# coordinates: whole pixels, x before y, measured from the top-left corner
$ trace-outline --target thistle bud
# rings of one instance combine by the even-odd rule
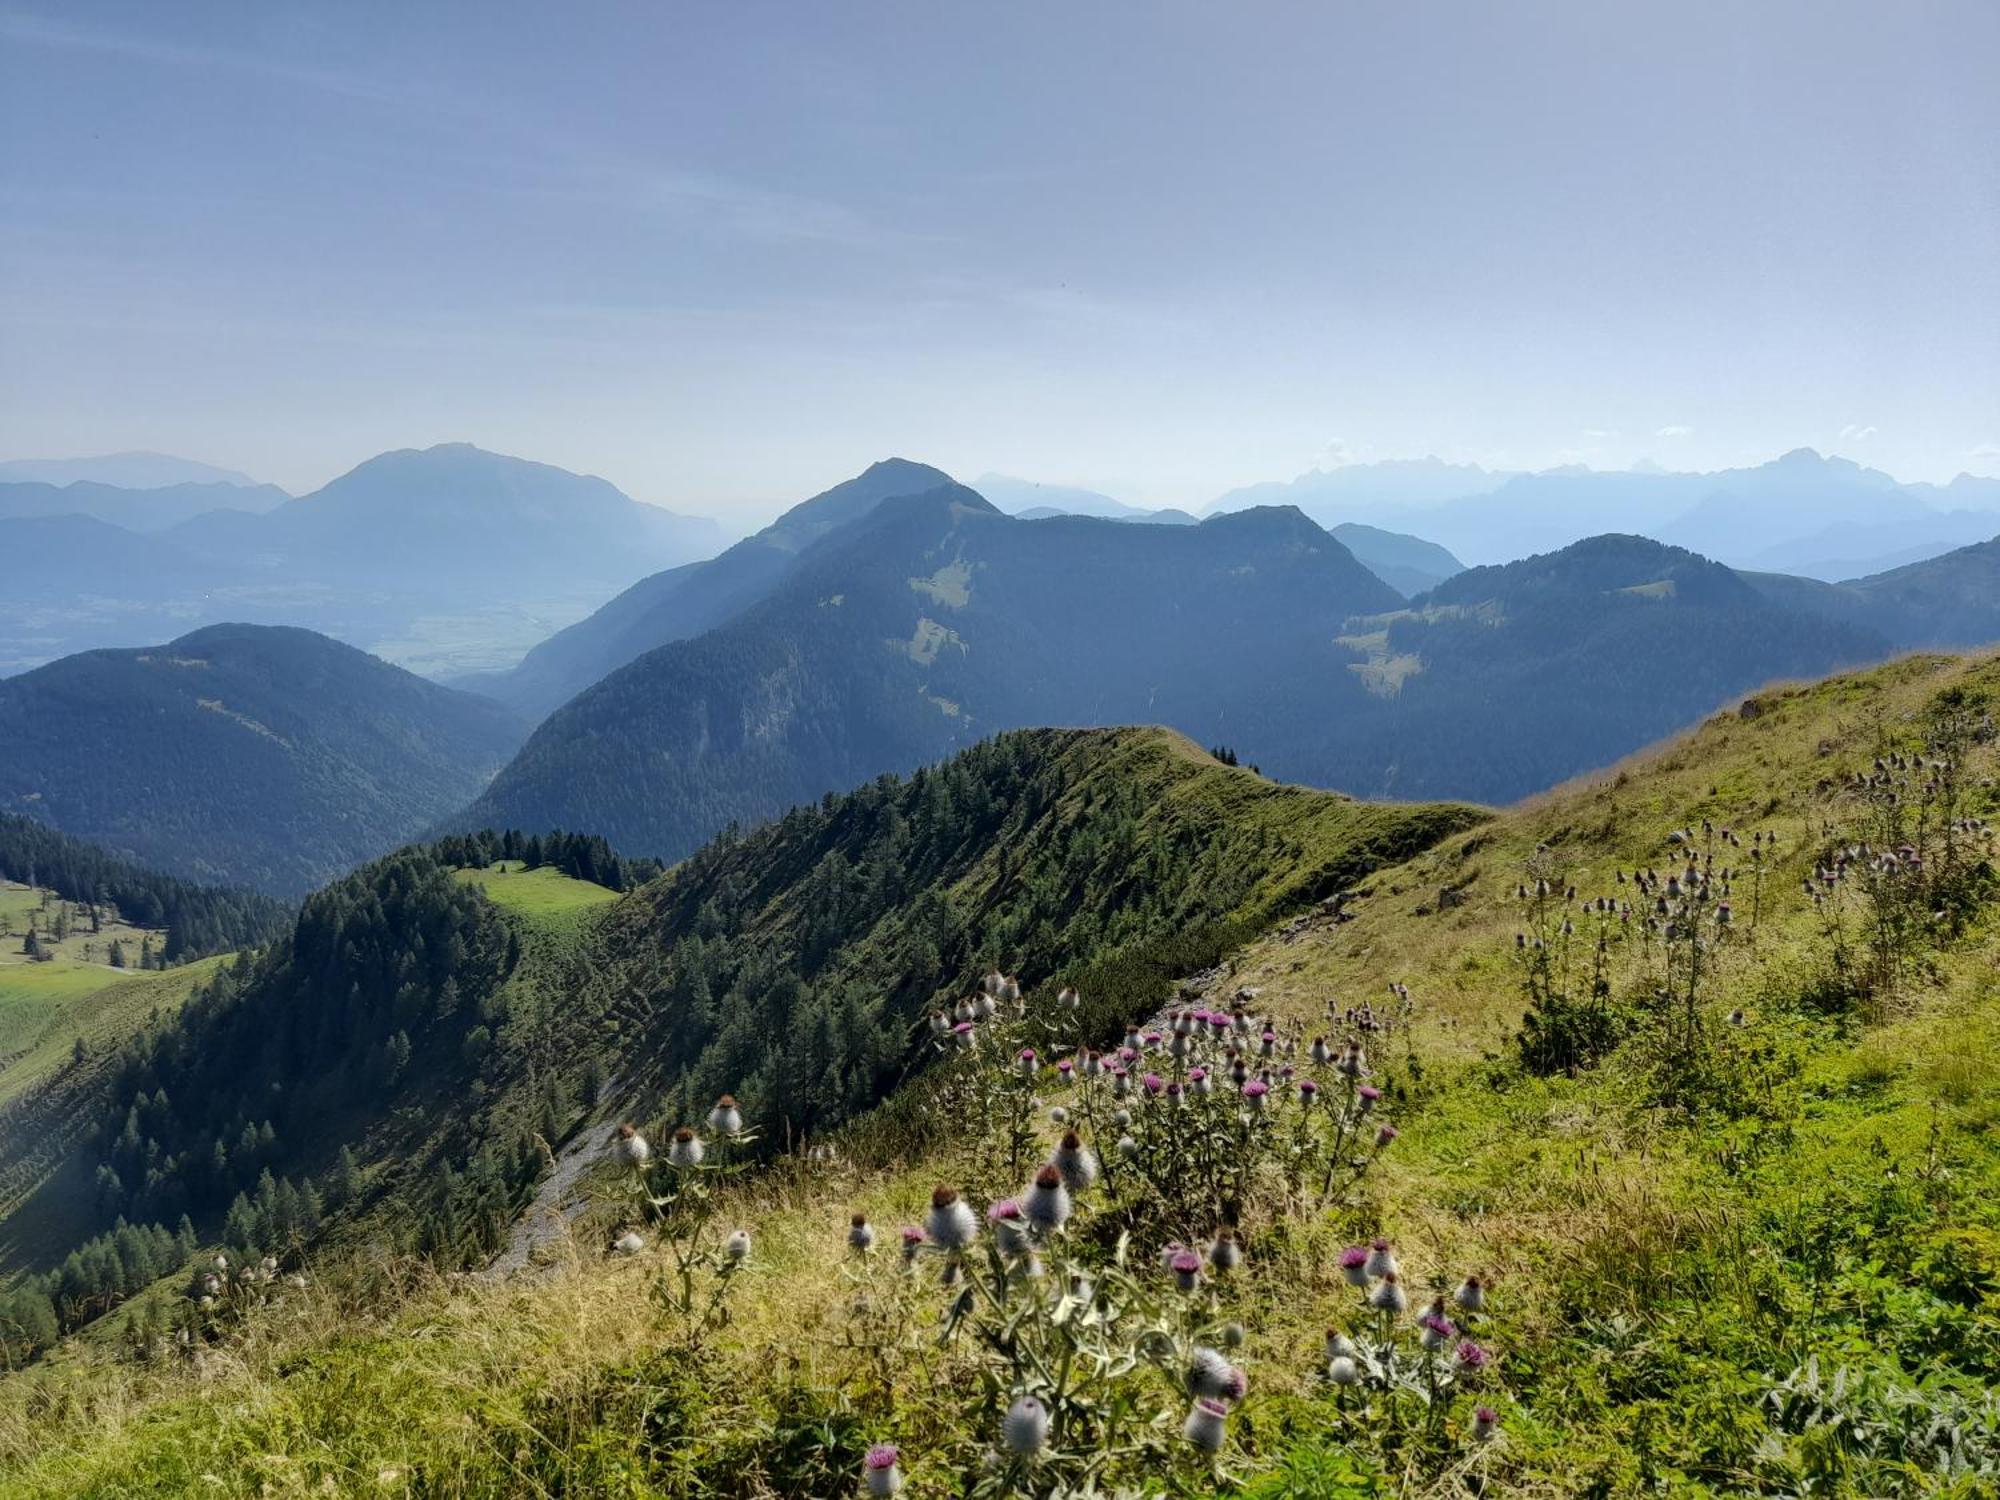
[[[1031,1223],[1044,1234],[1059,1230],[1069,1218],[1073,1208],[1061,1171],[1051,1162],[1038,1171],[1022,1206]]]
[[[1184,1384],[1189,1394],[1200,1397],[1238,1399],[1247,1388],[1247,1381],[1225,1356],[1213,1348],[1198,1345],[1192,1352],[1189,1365],[1184,1377]]]
[[[875,1232],[863,1213],[856,1213],[852,1215],[847,1238],[850,1248],[863,1255],[869,1254],[875,1243]]]
[[[1046,1443],[1049,1429],[1049,1416],[1043,1405],[1034,1396],[1024,1395],[1016,1399],[1002,1420],[1002,1441],[1009,1452],[1022,1457],[1034,1457],[1042,1451]]]
[[[619,1161],[634,1168],[643,1167],[650,1157],[651,1149],[649,1144],[633,1125],[625,1123],[618,1126],[614,1137],[613,1151]]]
[[[1482,1405],[1475,1410],[1471,1433],[1473,1440],[1480,1443],[1490,1442],[1497,1433],[1499,1422],[1499,1415],[1493,1408]]]
[[[705,1155],[705,1146],[690,1127],[683,1126],[677,1129],[670,1145],[668,1157],[670,1165],[678,1169],[689,1169],[700,1165]]]
[[[1359,1383],[1360,1371],[1355,1358],[1350,1355],[1339,1355],[1330,1360],[1328,1368],[1328,1377],[1336,1385],[1349,1388]]]
[[[742,1133],[744,1126],[743,1118],[737,1101],[733,1095],[725,1093],[719,1097],[715,1105],[708,1114],[707,1123],[711,1131],[719,1135],[734,1136]]]
[[[1477,1314],[1484,1311],[1487,1303],[1487,1291],[1484,1281],[1476,1273],[1467,1276],[1454,1293],[1454,1301],[1465,1312]]]
[[[1233,1231],[1227,1227],[1221,1227],[1217,1232],[1208,1250],[1208,1262],[1219,1271],[1229,1271],[1235,1269],[1243,1260],[1243,1250]]]
[[[1203,1453],[1214,1454],[1220,1450],[1226,1438],[1226,1419],[1228,1408],[1222,1401],[1202,1396],[1195,1401],[1184,1424],[1184,1435],[1189,1443]]]
[[[627,1256],[634,1256],[642,1252],[646,1244],[643,1237],[635,1231],[628,1230],[614,1241],[613,1248],[618,1253]]]
[[[1407,1310],[1408,1298],[1397,1276],[1393,1271],[1383,1276],[1370,1297],[1370,1302],[1377,1310],[1399,1316]]]
[[[995,1242],[1003,1255],[1016,1256],[1027,1253],[1032,1245],[1020,1204],[1012,1199],[1001,1199],[988,1206],[987,1217],[995,1232]]]
[[[929,1239],[945,1251],[962,1249],[973,1241],[977,1233],[977,1221],[971,1209],[953,1188],[941,1184],[932,1193],[932,1207],[925,1223]]]
[[[1366,1269],[1370,1279],[1396,1275],[1398,1271],[1398,1263],[1389,1240],[1377,1237],[1371,1244],[1366,1262]]]
[[[1051,1162],[1061,1174],[1063,1182],[1073,1194],[1083,1192],[1096,1182],[1098,1165],[1093,1155],[1083,1144],[1078,1133],[1072,1130],[1063,1134]]]
[[[739,1228],[731,1232],[724,1245],[724,1256],[730,1264],[740,1264],[748,1259],[751,1249],[751,1236],[747,1230]]]

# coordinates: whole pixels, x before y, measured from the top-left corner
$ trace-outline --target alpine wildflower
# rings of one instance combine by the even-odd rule
[[[903,1481],[899,1467],[900,1451],[892,1444],[876,1444],[868,1449],[863,1463],[868,1493],[875,1497],[893,1496],[900,1491]]]
[[[751,1249],[751,1236],[746,1229],[738,1228],[731,1233],[724,1244],[724,1255],[730,1264],[740,1264],[748,1259]]]
[[[1191,1250],[1184,1249],[1172,1255],[1168,1265],[1175,1278],[1178,1289],[1185,1293],[1193,1293],[1201,1283],[1202,1257]]]
[[[1351,1246],[1344,1250],[1339,1259],[1340,1268],[1344,1277],[1350,1285],[1364,1290],[1372,1279],[1368,1269],[1369,1251],[1362,1246]]]
[[[1395,1275],[1398,1271],[1398,1263],[1389,1239],[1377,1237],[1371,1244],[1366,1261],[1366,1272],[1371,1279]]]
[[[852,1215],[847,1238],[849,1247],[864,1256],[872,1250],[875,1242],[875,1232],[864,1214],[857,1212]]]
[[[1475,1411],[1471,1434],[1474,1441],[1481,1443],[1489,1442],[1496,1435],[1499,1424],[1499,1414],[1491,1407],[1480,1405]]]

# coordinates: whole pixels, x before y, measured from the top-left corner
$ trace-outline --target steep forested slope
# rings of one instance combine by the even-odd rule
[[[1677,729],[1742,692],[1778,678],[1816,676],[1836,667],[1881,660],[1894,648],[1879,632],[1773,603],[1722,564],[1638,537],[1604,536],[1521,562],[1463,572],[1415,601],[1411,610],[1354,628],[1383,695],[1369,725],[1378,743],[1354,748],[1349,788],[1359,793],[1511,800],[1615,760]]]
[[[520,738],[512,715],[495,704],[433,685],[347,646],[300,629],[212,626],[159,647],[87,652],[0,682],[0,810],[18,812],[150,866],[192,879],[244,883],[271,893],[290,896],[409,837],[473,795]]]
[[[261,945],[284,926],[286,910],[278,901],[248,889],[197,885],[136,866],[20,814],[0,814],[0,877],[47,889],[71,901],[108,904],[134,926],[165,929],[164,959],[170,962]]]
[[[593,828],[626,850],[677,857],[731,822],[755,822],[832,790],[936,760],[997,730],[1032,724],[1165,723],[1205,742],[1251,746],[1264,769],[1301,778],[1321,771],[1327,727],[1369,700],[1333,638],[1348,615],[1394,607],[1398,598],[1340,545],[1294,511],[1247,511],[1189,527],[1149,527],[1085,518],[1015,521],[962,488],[882,502],[864,523],[832,534],[805,556],[776,592],[723,627],[644,655],[553,714],[463,820],[468,825]]]

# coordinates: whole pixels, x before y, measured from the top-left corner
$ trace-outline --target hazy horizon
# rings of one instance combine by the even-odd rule
[[[1750,466],[1805,445],[1916,481],[2000,473],[2000,99],[1985,71],[2000,49],[2000,9],[1968,3],[1902,8],[1789,3],[1676,7],[1670,16],[1561,6],[1535,24],[1477,5],[1366,13],[1177,5],[944,14],[917,7],[507,15],[473,7],[21,6],[0,10],[0,119],[15,147],[0,164],[0,454],[30,458],[147,449],[202,459],[305,493],[378,451],[460,440],[605,477],[636,497],[743,529],[885,454],[1099,490],[1133,504],[1198,509],[1231,488],[1351,461],[1436,456],[1501,469]]]

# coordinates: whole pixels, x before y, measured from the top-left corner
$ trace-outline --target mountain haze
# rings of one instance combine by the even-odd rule
[[[773,523],[714,558],[643,578],[591,615],[534,647],[514,670],[463,680],[459,685],[483,692],[534,716],[545,714],[615,669],[658,646],[710,630],[765,596],[794,566],[800,553],[827,534],[865,518],[883,499],[937,489],[953,482],[940,469],[893,457],[791,508]]]

